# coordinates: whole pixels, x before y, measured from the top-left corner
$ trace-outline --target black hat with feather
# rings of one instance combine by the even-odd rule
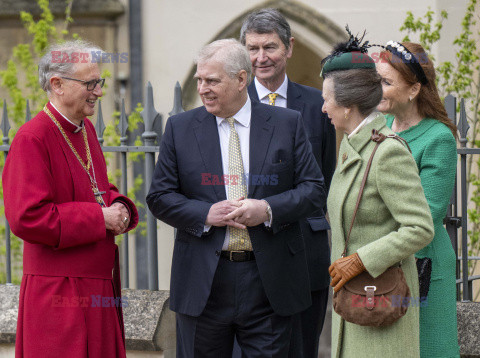
[[[322,60],[323,67],[320,75],[324,78],[327,73],[333,71],[355,69],[374,69],[375,65],[374,61],[367,53],[369,48],[375,45],[370,45],[368,41],[362,42],[366,32],[359,38],[351,33],[347,24],[346,30],[350,37],[348,41],[337,44],[331,54]]]

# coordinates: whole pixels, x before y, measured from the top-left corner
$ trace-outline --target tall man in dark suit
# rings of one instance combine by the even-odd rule
[[[172,263],[170,308],[177,313],[177,357],[230,357],[235,336],[244,354],[249,357],[287,357],[290,340],[292,315],[306,309],[311,303],[307,264],[299,220],[324,206],[326,198],[322,174],[311,151],[299,112],[250,101],[247,90],[251,74],[251,64],[245,48],[236,39],[214,41],[202,49],[197,58],[197,89],[205,106],[171,117],[167,122],[158,160],[147,201],[149,208],[156,217],[177,229]]]
[[[335,167],[336,157],[335,131],[327,115],[322,112],[323,98],[320,90],[291,82],[286,75],[287,60],[292,56],[294,42],[288,22],[277,9],[264,9],[250,14],[244,21],[241,31],[241,41],[246,47],[249,53],[255,77],[248,89],[251,100],[282,107],[298,110],[302,115],[308,138],[311,144],[315,158],[322,171],[328,191]],[[294,318],[294,327],[290,352],[290,358],[313,358],[318,356],[319,337],[323,326],[328,299],[330,254],[327,233],[329,225],[325,217],[325,208],[322,208],[300,223],[305,242],[312,294],[312,306]]]

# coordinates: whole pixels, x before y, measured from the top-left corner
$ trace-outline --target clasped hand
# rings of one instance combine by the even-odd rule
[[[329,273],[332,278],[331,284],[330,285],[334,288],[334,292],[338,292],[343,286],[346,283],[361,273],[366,270],[360,258],[357,253],[351,255],[337,259],[329,268]]]
[[[130,220],[130,216],[128,211],[124,204],[119,202],[115,202],[109,207],[102,207],[102,210],[104,217],[106,229],[110,231],[115,235],[118,235],[124,232],[128,228]],[[124,219],[127,218],[127,220]]]
[[[240,229],[244,229],[248,226],[256,226],[268,220],[268,215],[266,211],[267,206],[266,201],[254,199],[245,199],[242,197],[236,200],[225,200],[212,205],[207,216],[206,225],[219,226],[232,226]]]

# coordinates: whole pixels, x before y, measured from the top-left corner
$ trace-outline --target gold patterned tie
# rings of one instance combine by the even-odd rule
[[[230,183],[228,186],[228,196],[231,201],[243,197],[247,198],[247,188],[245,178],[239,137],[234,125],[235,121],[234,117],[226,118],[230,126],[230,132],[228,153],[228,169],[230,177]],[[242,250],[252,251],[252,247],[249,235],[247,229],[240,229],[229,226],[230,234],[228,248],[229,251]]]
[[[269,105],[275,106],[275,101],[278,95],[277,93],[272,93],[268,94],[269,101]]]

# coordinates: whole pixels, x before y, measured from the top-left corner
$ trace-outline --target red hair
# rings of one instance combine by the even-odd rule
[[[432,62],[421,45],[416,43],[404,42],[400,44],[408,49],[417,59],[424,72],[428,82],[426,85],[422,84],[417,99],[417,109],[419,114],[424,118],[426,117],[435,119],[445,124],[451,131],[455,138],[457,138],[457,126],[449,119],[446,111],[438,93],[435,80],[436,76],[435,70]],[[409,85],[413,85],[420,82],[415,74],[404,61],[400,61],[397,57],[392,60],[393,55],[389,50],[383,50],[380,56],[381,60],[391,65],[394,69],[398,71],[403,80]]]

